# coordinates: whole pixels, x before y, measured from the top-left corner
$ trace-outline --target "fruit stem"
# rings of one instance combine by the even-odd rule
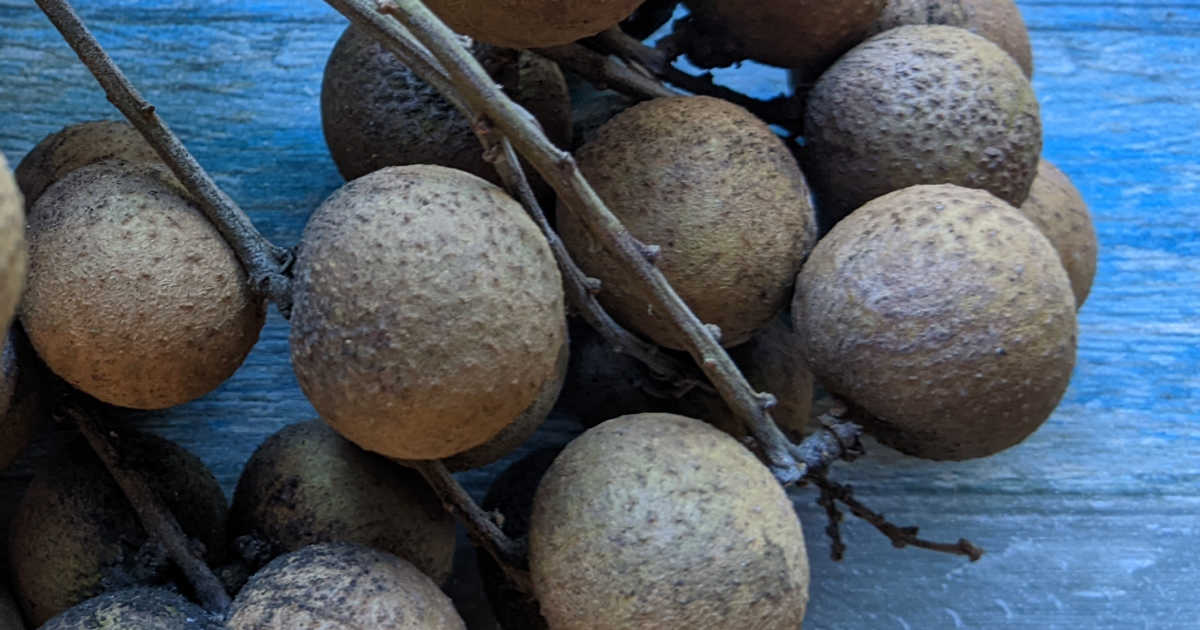
[[[802,134],[803,114],[800,102],[784,93],[768,100],[754,98],[730,88],[716,84],[712,73],[692,75],[674,66],[671,57],[666,51],[651,47],[626,33],[618,27],[613,27],[593,37],[591,41],[606,51],[622,60],[626,66],[638,69],[643,73],[693,94],[704,95],[720,98],[743,107],[767,123],[779,126],[794,135]],[[629,91],[626,83],[610,82],[604,75],[598,75],[585,64],[572,65],[574,60],[568,60],[567,67],[590,80],[603,82],[611,88],[636,98],[646,98],[646,92]]]
[[[644,257],[645,248],[608,209],[581,174],[572,155],[558,148],[547,138],[531,115],[510,100],[446,26],[418,0],[380,0],[379,11],[397,18],[437,59],[450,76],[462,100],[473,110],[485,116],[535,168],[570,209],[578,214],[604,248],[624,264],[651,299],[654,307],[673,321],[687,343],[689,352],[725,400],[746,425],[762,451],[766,463],[781,484],[790,484],[799,481],[803,473],[789,450],[790,444],[766,411],[766,406],[724,350],[673,289],[659,268]]]
[[[221,582],[194,548],[194,542],[190,541],[174,516],[158,497],[144,477],[136,470],[123,464],[118,445],[121,436],[115,429],[103,427],[95,413],[67,403],[60,412],[74,422],[130,502],[146,532],[165,549],[169,558],[180,568],[195,591],[195,596],[205,609],[215,614],[224,614],[232,602]]]
[[[444,508],[461,522],[476,545],[485,549],[503,569],[513,585],[527,594],[533,595],[532,584],[528,571],[528,550],[524,540],[515,540],[507,536],[487,512],[483,511],[440,460],[399,462],[415,469],[423,476],[442,502]]]
[[[627,61],[599,53],[580,44],[570,44],[561,46],[537,49],[534,52],[551,60],[596,84],[612,89],[639,100],[645,100],[660,97],[680,96],[679,93],[666,87],[656,79],[646,73],[637,71]]]
[[[855,516],[868,522],[890,539],[894,547],[900,548],[912,546],[949,554],[967,556],[973,563],[982,557],[984,550],[962,537],[956,543],[942,543],[930,541],[918,537],[918,528],[914,526],[902,527],[892,524],[883,515],[868,508],[854,496],[852,487],[831,481],[822,474],[809,475],[805,480],[817,485],[821,493],[817,503],[825,507],[830,519],[830,524],[826,531],[833,540],[833,560],[840,560],[845,548],[838,525],[842,515],[834,503],[839,502],[845,505]]]
[[[258,295],[275,303],[285,317],[290,313],[291,303],[290,279],[287,274],[292,261],[292,252],[269,242],[254,226],[247,215],[216,184],[158,115],[155,108],[140,94],[91,33],[67,0],[36,0],[38,5],[100,84],[109,100],[146,139],[189,192],[234,251],[249,276],[251,287]]]

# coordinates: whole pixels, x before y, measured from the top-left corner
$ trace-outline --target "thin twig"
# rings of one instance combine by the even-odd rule
[[[519,541],[508,537],[490,515],[482,510],[453,476],[441,461],[407,461],[402,463],[417,470],[426,480],[442,502],[444,508],[464,525],[475,544],[487,551],[504,570],[514,585],[528,593],[532,593],[532,585],[528,570],[527,545],[523,539]]]
[[[67,0],[36,0],[39,6],[100,84],[110,101],[146,139],[189,192],[234,251],[249,276],[252,289],[275,304],[285,316],[290,313],[291,303],[290,281],[287,274],[293,255],[286,249],[273,245],[255,228],[249,218],[216,184],[158,115],[154,107],[136,89],[89,31]]]
[[[835,495],[825,486],[820,486],[817,503],[825,509],[827,517],[827,523],[825,531],[831,542],[831,558],[835,561],[841,561],[845,556],[846,546],[841,534],[840,525],[844,517],[842,512],[838,509]]]
[[[716,84],[712,74],[692,75],[676,67],[668,53],[662,50],[648,46],[617,28],[611,28],[595,36],[593,40],[610,53],[640,65],[660,80],[692,93],[717,97],[742,106],[766,122],[777,125],[795,134],[802,132],[803,118],[800,106],[796,100],[786,95],[781,95],[765,100],[754,98],[727,87]],[[623,91],[620,84],[613,84],[613,89]],[[585,70],[573,69],[582,74]]]
[[[554,146],[527,112],[511,101],[456,39],[455,35],[418,0],[380,0],[379,10],[395,17],[441,62],[464,101],[474,110],[485,116],[537,170],[568,207],[580,217],[604,248],[625,264],[634,278],[651,298],[655,307],[676,324],[687,343],[689,352],[724,399],[745,423],[762,450],[766,463],[781,483],[790,484],[800,480],[803,473],[789,451],[789,443],[766,411],[775,403],[773,395],[756,393],[721,346],[712,328],[699,321],[654,264],[659,248],[639,242],[608,209],[581,174],[572,156]]]
[[[165,549],[170,559],[180,568],[195,591],[196,596],[205,610],[222,615],[230,605],[230,599],[222,584],[203,559],[194,552],[187,536],[174,516],[159,498],[140,472],[124,466],[119,452],[114,442],[120,438],[114,429],[105,429],[94,415],[73,405],[66,405],[61,413],[73,420],[130,502],[147,533]]]
[[[973,562],[979,560],[983,554],[983,550],[966,539],[961,537],[956,543],[940,543],[918,538],[919,528],[915,526],[901,527],[890,523],[884,516],[868,508],[854,497],[852,486],[834,483],[822,475],[813,475],[805,479],[819,486],[821,491],[847,507],[855,516],[868,522],[890,539],[894,547],[900,548],[912,546],[949,554],[966,556]]]
[[[653,77],[636,71],[620,59],[599,53],[579,44],[569,44],[555,47],[538,49],[532,51],[556,62],[561,66],[583,77],[599,87],[610,89],[640,100],[682,95],[666,87]]]

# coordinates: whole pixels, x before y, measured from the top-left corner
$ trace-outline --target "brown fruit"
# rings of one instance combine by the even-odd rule
[[[342,34],[327,60],[321,92],[321,112],[324,135],[333,159],[344,178],[351,180],[387,166],[414,164],[434,164],[460,169],[497,183],[500,179],[492,165],[485,160],[483,148],[468,122],[459,111],[366,32],[352,25]],[[476,45],[476,53],[511,97],[537,117],[551,140],[562,147],[570,147],[570,104],[565,79],[555,63],[528,52],[506,51]]]
[[[17,167],[15,174],[19,185],[26,198],[26,207],[31,207],[48,187],[72,171],[84,166],[111,159],[120,159],[128,162],[160,164],[161,160],[154,150],[131,124],[123,120],[99,120],[72,124],[46,137],[26,155]]]
[[[991,41],[1007,52],[1020,66],[1027,78],[1032,77],[1033,67],[1031,46],[1028,32],[1016,3],[1012,0],[888,0],[883,12],[870,30],[872,34],[905,25],[944,25],[965,28]]]
[[[13,318],[26,280],[27,262],[27,246],[25,240],[25,217],[22,198],[4,155],[0,153],[0,331],[6,330]]]
[[[1030,84],[1012,59],[992,43],[962,29],[945,26],[902,26],[873,37],[843,56],[821,76],[808,98],[805,123],[807,171],[816,190],[824,225],[830,225],[873,198],[911,185],[948,183],[987,190],[1016,207],[1025,201],[1034,178],[1042,142],[1039,107]]]
[[[128,500],[83,438],[77,438],[35,475],[17,510],[10,528],[9,555],[17,593],[28,618],[36,625],[86,599],[112,588],[167,582],[176,577],[161,558],[144,547],[149,539]],[[117,440],[121,462],[143,476],[164,505],[175,515],[185,534],[203,543],[209,565],[223,561],[227,505],[219,484],[199,459],[172,442],[153,435],[123,429]]]
[[[521,207],[499,188],[469,174],[437,166],[389,167],[352,181],[328,198],[308,221],[296,259],[290,355],[302,389],[327,423],[362,448],[400,459],[439,459],[458,454],[492,439],[532,404],[545,383],[554,377],[565,335],[565,309],[560,275],[548,244]]]
[[[687,0],[698,19],[718,26],[723,39],[731,40],[725,45],[739,52],[746,58],[776,66],[795,69],[800,74],[813,77],[818,75],[840,55],[862,40],[883,8],[886,0],[761,0],[753,3],[736,0]]]
[[[52,377],[38,360],[20,324],[15,324],[8,329],[0,352],[0,470],[12,463],[28,444],[37,426],[47,418],[49,407],[45,390],[47,383]]]
[[[1044,158],[1039,162],[1038,173],[1028,199],[1019,209],[1034,222],[1056,248],[1069,277],[1075,297],[1077,308],[1082,307],[1089,293],[1096,272],[1098,243],[1092,219],[1086,203],[1067,175]]]
[[[785,145],[764,123],[742,108],[717,98],[697,96],[654,99],[635,106],[613,118],[576,154],[580,169],[598,194],[637,239],[662,248],[656,263],[677,292],[703,322],[720,327],[722,345],[731,347],[744,342],[785,306],[797,270],[813,244],[815,229],[806,181]],[[619,322],[675,350],[685,347],[666,315],[655,310],[625,266],[605,251],[571,209],[559,204],[559,230],[584,271],[602,281],[601,302]]]
[[[48,621],[40,630],[220,630],[224,627],[210,613],[176,593],[159,588],[136,587],[109,592],[87,600],[77,605]]]
[[[349,542],[369,546],[407,559],[438,583],[444,582],[451,572],[455,540],[455,522],[421,476],[415,471],[363,450],[343,438],[319,420],[290,425],[268,438],[253,454],[239,478],[230,515],[230,538],[252,534],[271,544],[275,552],[286,553],[321,542]]]
[[[539,389],[535,399],[515,420],[493,437],[483,444],[443,460],[449,470],[456,472],[483,467],[496,461],[511,453],[533,436],[545,421],[557,401],[565,380],[569,356],[569,342],[564,342],[561,346],[553,375]]]
[[[866,426],[880,441],[906,453],[930,459],[955,460],[986,456],[1021,442],[1050,416],[1066,389],[1075,360],[1076,340],[1075,304],[1069,281],[1053,247],[1032,222],[1015,209],[985,192],[948,185],[911,187],[876,199],[852,213],[819,242],[799,276],[793,310],[797,330],[804,335],[806,360],[817,378],[832,392],[865,409],[875,419]]]
[[[195,399],[213,390],[234,373],[257,340],[265,318],[265,304],[250,291],[245,272],[233,252],[207,218],[167,178],[164,167],[111,160],[76,169],[46,190],[29,214],[30,278],[21,309],[21,319],[34,346],[49,368],[76,388],[110,404],[141,409],[165,408]]]
[[[7,586],[0,583],[0,630],[25,630],[25,625],[21,616],[20,609]]]
[[[641,414],[613,419],[586,432],[567,446],[545,475],[537,491],[530,528],[530,570],[541,611],[553,630],[746,628],[794,630],[800,626],[808,598],[809,570],[802,531],[790,500],[772,474],[738,441],[701,421],[671,414]]]
[[[644,0],[427,0],[426,5],[453,29],[465,35],[493,45],[514,48],[535,48],[563,45],[615,26],[634,11]]]
[[[278,557],[252,577],[233,602],[227,624],[228,630],[325,630],[335,628],[370,628],[374,630],[465,630],[466,626],[449,599],[432,580],[407,561],[382,551],[344,543],[326,543],[312,546]]]

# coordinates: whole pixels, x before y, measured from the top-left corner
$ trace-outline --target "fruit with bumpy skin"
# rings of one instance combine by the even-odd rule
[[[636,239],[661,248],[655,263],[700,320],[720,327],[722,345],[730,347],[743,343],[786,305],[795,275],[813,243],[815,228],[806,180],[783,142],[763,123],[741,107],[709,96],[658,98],[630,108],[607,122],[577,154],[580,170],[606,204]],[[603,282],[598,298],[616,320],[667,347],[681,349],[687,346],[666,314],[657,311],[623,264],[606,252],[570,208],[560,203],[558,220],[561,236],[584,271]]]
[[[27,248],[25,240],[25,218],[22,197],[4,156],[0,153],[0,331],[7,329],[16,311],[26,279],[27,263]]]
[[[561,345],[553,376],[542,384],[534,401],[511,423],[493,437],[483,444],[442,461],[451,472],[458,472],[485,466],[499,460],[514,451],[532,437],[546,420],[558,399],[563,386],[569,361],[569,341]]]
[[[75,387],[103,401],[120,406],[143,409],[161,409],[189,401],[212,391],[236,371],[258,338],[265,316],[265,304],[251,292],[243,267],[214,226],[168,177],[163,166],[111,160],[76,169],[46,190],[29,214],[30,278],[21,308],[21,320],[36,350],[51,370]]]
[[[321,117],[325,140],[342,177],[351,180],[384,167],[409,164],[436,164],[466,171],[498,184],[499,178],[493,166],[485,160],[484,151],[469,122],[438,91],[418,77],[393,54],[362,30],[351,25],[341,36],[327,60],[321,91]],[[570,147],[570,105],[566,82],[555,63],[526,51],[508,51],[477,45],[474,51],[507,93],[539,120],[551,141],[564,148]]]
[[[889,0],[882,13],[871,29],[872,34],[905,25],[945,25],[967,29],[990,40],[1008,53],[1020,66],[1026,77],[1032,77],[1033,67],[1032,51],[1028,32],[1019,9],[1013,0]]]
[[[453,29],[465,35],[493,45],[514,48],[536,48],[563,45],[615,26],[633,12],[644,0],[429,0],[425,4]]]
[[[1098,244],[1094,226],[1088,207],[1068,176],[1047,160],[1043,159],[1039,162],[1038,173],[1028,199],[1019,209],[1034,222],[1056,248],[1070,279],[1076,302],[1077,308],[1082,307],[1089,293],[1096,272]]]
[[[13,324],[4,337],[3,347],[0,351],[0,470],[11,464],[28,444],[37,426],[48,419],[49,411],[47,385],[53,377],[38,360],[20,324]]]
[[[536,493],[530,529],[530,567],[535,593],[550,627],[556,630],[679,629],[751,627],[762,630],[796,630],[804,615],[808,597],[809,569],[801,527],[786,493],[767,468],[733,438],[699,420],[667,414],[642,414],[614,419],[593,428],[569,444],[546,473]]]
[[[346,184],[323,203],[308,221],[297,255],[290,352],[300,385],[324,421],[360,447],[398,459],[442,459],[488,442],[531,405],[547,380],[553,379],[565,336],[565,308],[560,274],[546,240],[518,204],[496,186],[464,172],[428,165],[386,168]]]
[[[48,462],[35,476],[22,499],[10,528],[9,553],[15,588],[27,617],[36,625],[82,601],[111,588],[167,582],[175,577],[148,544],[149,538],[124,494],[84,439],[76,438],[56,457]],[[224,560],[227,503],[219,484],[199,459],[172,442],[153,435],[123,429],[116,440],[122,464],[142,475],[165,506],[174,514],[185,534],[205,545],[205,560],[212,565]]]
[[[962,29],[945,26],[902,26],[873,37],[843,56],[818,81],[807,100],[805,166],[817,194],[823,226],[827,227],[873,198],[913,185],[946,183],[987,190],[1016,207],[1025,201],[1036,173],[1042,142],[1039,108],[1031,86],[1014,61],[993,43]]]
[[[866,35],[869,27],[883,9],[886,0],[763,0],[756,2],[745,2],[738,0],[687,0],[699,20],[716,25],[732,49],[740,51],[745,58],[776,66],[795,69],[799,74],[815,77],[840,55],[862,40]]]
[[[138,587],[109,592],[87,600],[65,611],[47,622],[38,630],[221,630],[223,626],[215,618],[202,608],[190,602],[177,593],[157,588]]]
[[[385,552],[347,543],[327,543],[312,546],[278,557],[252,577],[233,602],[227,624],[228,630],[324,630],[330,628],[371,628],[375,630],[465,630],[465,624],[450,600],[435,583],[409,562]]]
[[[873,418],[864,426],[882,442],[903,452],[928,459],[957,460],[987,456],[1021,442],[1047,419],[1065,392],[1075,360],[1077,326],[1071,286],[1053,245],[1020,211],[985,192],[949,185],[911,187],[871,201],[838,224],[816,247],[798,278],[793,312],[809,366],[829,391],[864,409]]]
[[[252,534],[266,541],[279,553],[291,552],[312,544],[337,541],[364,544],[405,558],[440,584],[450,575],[455,541],[454,519],[443,509],[440,501],[417,472],[374,454],[367,452],[341,437],[319,420],[289,425],[267,439],[253,454],[239,478],[230,515],[230,538]]]
[[[72,171],[85,166],[110,159],[120,159],[128,162],[160,164],[161,160],[154,150],[131,124],[123,120],[99,120],[73,124],[46,137],[23,158],[15,172],[18,184],[25,195],[27,207],[31,207],[48,187]]]

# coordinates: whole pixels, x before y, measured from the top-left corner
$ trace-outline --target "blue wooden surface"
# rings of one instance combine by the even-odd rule
[[[1026,443],[990,459],[954,464],[922,462],[875,447],[863,462],[838,468],[837,478],[855,483],[861,497],[898,522],[920,524],[930,538],[970,537],[990,552],[977,564],[916,550],[895,550],[865,524],[850,521],[845,528],[850,551],[842,564],[829,561],[821,512],[807,489],[794,492],[813,560],[812,602],[805,627],[818,629],[945,628],[1200,628],[1200,430],[1196,423],[1200,401],[1200,238],[1200,196],[1200,2],[1020,1],[1032,35],[1036,58],[1035,87],[1042,104],[1046,156],[1072,176],[1092,208],[1100,241],[1100,262],[1095,287],[1080,315],[1079,359],[1073,383],[1056,415]],[[221,184],[277,244],[294,245],[309,213],[341,182],[323,144],[317,99],[323,62],[345,22],[318,1],[89,0],[77,6],[105,46]],[[139,424],[179,441],[208,462],[228,490],[254,447],[277,427],[313,416],[287,365],[287,324],[273,313],[258,345],[234,379],[204,399],[164,413],[142,414]],[[15,163],[42,137],[69,122],[115,115],[93,81],[29,0],[0,0],[0,149]],[[742,69],[732,81],[760,95],[783,90],[783,73]],[[0,478],[5,514],[26,479],[27,462]],[[552,422],[542,440],[562,440],[573,430],[568,422]],[[481,493],[491,469],[463,476],[474,492]]]

